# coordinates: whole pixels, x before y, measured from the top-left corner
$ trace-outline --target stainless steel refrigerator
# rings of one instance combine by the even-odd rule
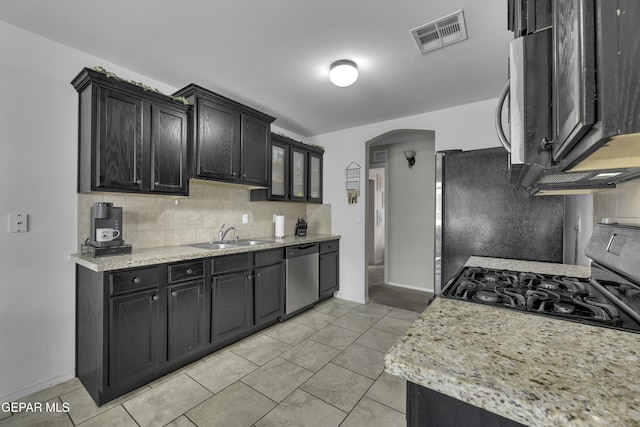
[[[551,262],[563,262],[563,232],[564,196],[529,196],[524,188],[509,183],[508,154],[503,148],[486,149],[465,151],[444,151],[436,153],[435,292],[439,293],[442,288],[456,273],[471,255]]]

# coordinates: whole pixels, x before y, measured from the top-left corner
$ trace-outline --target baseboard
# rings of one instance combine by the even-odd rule
[[[409,285],[393,282],[389,282],[385,284],[391,286],[392,286],[409,289],[418,291],[423,292],[427,292],[434,293],[433,289],[431,289]]]
[[[75,370],[57,376],[28,386],[16,391],[0,397],[0,402],[13,402],[39,391],[72,379],[76,376]]]

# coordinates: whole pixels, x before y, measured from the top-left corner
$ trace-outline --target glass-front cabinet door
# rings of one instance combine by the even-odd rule
[[[309,152],[309,189],[308,202],[322,203],[322,154],[318,154],[313,152]]]
[[[306,201],[307,197],[307,151],[291,147],[291,189],[290,200],[297,200]]]
[[[289,193],[289,146],[272,141],[271,158],[271,199],[288,199]]]

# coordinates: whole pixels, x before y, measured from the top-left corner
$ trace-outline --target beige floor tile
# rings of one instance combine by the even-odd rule
[[[341,426],[344,427],[402,427],[406,426],[406,422],[405,415],[379,403],[365,397],[358,404],[348,416]]]
[[[350,313],[355,314],[375,320],[379,320],[382,318],[392,310],[392,307],[380,304],[373,303],[369,303],[355,308]]]
[[[3,419],[0,423],[3,427],[9,426],[14,427],[61,427],[74,426],[67,413],[62,411],[62,401],[57,397],[44,402],[32,402],[35,403],[41,403],[41,410],[37,410],[35,405],[28,411],[20,412]],[[47,411],[47,402],[50,405],[56,405],[60,412]]]
[[[360,333],[364,333],[375,324],[378,320],[370,319],[365,317],[350,313],[349,313],[336,320],[333,324],[334,325]]]
[[[205,387],[214,394],[219,392],[236,381],[258,368],[257,365],[232,352],[225,352],[201,364],[186,372],[189,376]]]
[[[200,359],[190,364],[178,369],[163,376],[155,380],[148,384],[151,387],[155,387],[169,380],[179,376],[190,370],[193,369],[206,361],[204,359]]]
[[[18,400],[20,402],[40,402],[42,403],[64,394],[82,387],[84,387],[77,377],[72,379],[50,387],[31,394]]]
[[[324,328],[308,338],[310,339],[340,350],[344,350],[352,343],[359,338],[360,334],[350,330],[335,326],[329,325]]]
[[[357,307],[362,305],[364,305],[359,303],[334,297],[332,300],[333,301],[337,303],[338,303],[352,307]]]
[[[346,412],[350,411],[357,403],[373,383],[371,379],[334,364],[330,363],[317,373],[304,384],[302,385],[301,389],[322,400]]]
[[[339,426],[346,416],[346,413],[311,395],[301,390],[297,390],[270,412],[256,424],[256,427],[296,427],[300,426],[317,427],[330,427]]]
[[[316,372],[322,368],[341,352],[339,350],[311,340],[306,340],[279,356],[307,369]]]
[[[291,348],[291,346],[278,340],[265,335],[263,335],[244,343],[232,349],[234,353],[258,365],[264,365],[279,355]]]
[[[144,386],[118,398],[101,406],[97,405],[83,386],[60,396],[61,400],[69,405],[69,415],[75,424],[81,423],[120,404],[125,401],[134,397],[145,391],[151,389],[147,386]]]
[[[416,312],[399,308],[393,308],[386,316],[392,317],[411,322],[413,323],[416,319],[417,320],[421,313]]]
[[[292,322],[285,322],[267,331],[265,334],[270,337],[286,343],[293,346],[301,342],[317,331],[314,329],[304,325]]]
[[[384,372],[376,381],[366,394],[366,396],[376,401],[392,408],[402,413],[406,413],[406,380],[402,378]]]
[[[355,308],[344,304],[337,303],[331,299],[317,306],[314,311],[323,313],[338,317],[343,316]]]
[[[398,335],[403,335],[409,328],[413,323],[413,322],[403,320],[388,316],[385,316],[373,326],[373,328],[381,330],[392,333]]]
[[[118,405],[84,422],[80,425],[84,427],[101,427],[108,426],[137,427],[138,425],[122,406]]]
[[[276,403],[241,382],[237,382],[186,413],[187,417],[198,426],[216,426],[227,427],[232,426],[236,427],[251,426],[276,406]]]
[[[142,426],[150,426],[163,425],[175,419],[184,413],[212,396],[208,390],[186,375],[182,375],[163,383],[131,399],[124,403],[125,409],[132,415],[136,422]]]
[[[386,353],[395,343],[399,339],[400,335],[395,334],[380,330],[371,328],[360,337],[355,342],[364,346],[378,350]]]
[[[195,427],[195,424],[188,419],[184,414],[176,419],[166,424],[164,427]]]
[[[337,356],[332,362],[338,365],[368,377],[374,380],[384,371],[384,353],[370,348],[359,345],[354,343]]]
[[[338,317],[327,314],[315,311],[310,311],[299,315],[289,320],[291,321],[318,330],[322,329],[336,320]]]
[[[277,402],[281,402],[290,394],[312,376],[314,372],[303,368],[287,360],[278,357],[245,377],[241,381],[273,400]]]

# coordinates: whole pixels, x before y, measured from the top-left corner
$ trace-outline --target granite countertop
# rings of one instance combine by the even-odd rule
[[[97,272],[144,266],[172,262],[238,253],[269,249],[308,243],[339,239],[340,235],[320,234],[310,234],[305,237],[289,236],[282,239],[276,239],[272,237],[260,237],[252,240],[268,241],[269,243],[253,246],[241,246],[216,250],[196,248],[185,245],[138,249],[133,249],[131,254],[97,257],[81,254],[71,254],[71,260],[78,264]]]
[[[389,373],[529,426],[638,426],[640,422],[640,334],[593,326],[462,301],[436,298],[385,356],[385,369]],[[586,267],[473,257],[466,265],[521,270],[585,277]]]

